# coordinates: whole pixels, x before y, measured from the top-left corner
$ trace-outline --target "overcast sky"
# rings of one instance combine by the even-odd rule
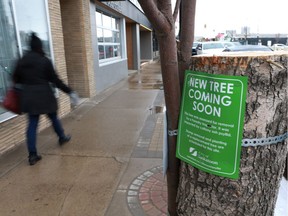
[[[250,33],[258,33],[263,34],[267,33],[272,34],[276,34],[281,33],[288,34],[288,0],[214,0],[197,0],[196,8],[196,12],[195,35],[202,35],[205,30],[207,34],[214,32],[218,33],[223,32],[226,30],[235,30],[239,33],[241,33],[241,27],[246,26],[250,27]],[[206,30],[204,27],[206,23]]]

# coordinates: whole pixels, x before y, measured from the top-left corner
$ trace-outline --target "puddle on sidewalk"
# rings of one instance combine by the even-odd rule
[[[163,84],[161,75],[157,74],[158,75],[147,74],[143,74],[135,73],[130,76],[128,80],[129,84],[129,89],[163,89]]]
[[[152,106],[154,107],[150,107],[149,110],[151,115],[154,114],[164,113],[166,110],[166,106]]]

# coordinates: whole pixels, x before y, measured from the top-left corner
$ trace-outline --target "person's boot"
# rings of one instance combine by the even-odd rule
[[[70,141],[71,137],[71,135],[65,135],[64,137],[60,138],[59,139],[59,145],[62,145]]]
[[[35,164],[40,160],[43,158],[39,155],[36,154],[38,153],[30,153],[28,159],[29,157],[29,163],[31,166]]]

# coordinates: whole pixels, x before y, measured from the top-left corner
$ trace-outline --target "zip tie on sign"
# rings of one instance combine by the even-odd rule
[[[168,130],[168,135],[171,136],[177,136],[178,134],[178,130],[177,129],[175,130]]]
[[[277,136],[273,137],[263,138],[247,139],[243,139],[242,142],[242,146],[246,147],[251,146],[262,146],[272,144],[276,144],[276,143],[284,141],[288,136],[288,132],[287,132],[282,135]]]

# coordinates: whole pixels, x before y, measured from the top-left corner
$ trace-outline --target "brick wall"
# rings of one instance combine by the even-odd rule
[[[61,11],[60,4],[59,0],[48,0],[50,24],[52,37],[55,68],[60,78],[67,84],[72,87],[70,83],[68,81],[66,64],[65,53],[66,52],[64,46],[63,32],[61,15]],[[59,106],[59,116],[62,116],[70,112],[70,101],[68,96],[64,93],[60,91],[59,92],[59,96],[58,100]]]
[[[64,38],[65,48],[66,52],[66,56],[67,70],[69,83],[73,89],[77,91],[81,97],[91,97],[95,95],[95,84],[94,75],[93,56],[91,36],[90,11],[90,6],[89,1],[69,0],[60,0],[61,4],[61,8]]]

